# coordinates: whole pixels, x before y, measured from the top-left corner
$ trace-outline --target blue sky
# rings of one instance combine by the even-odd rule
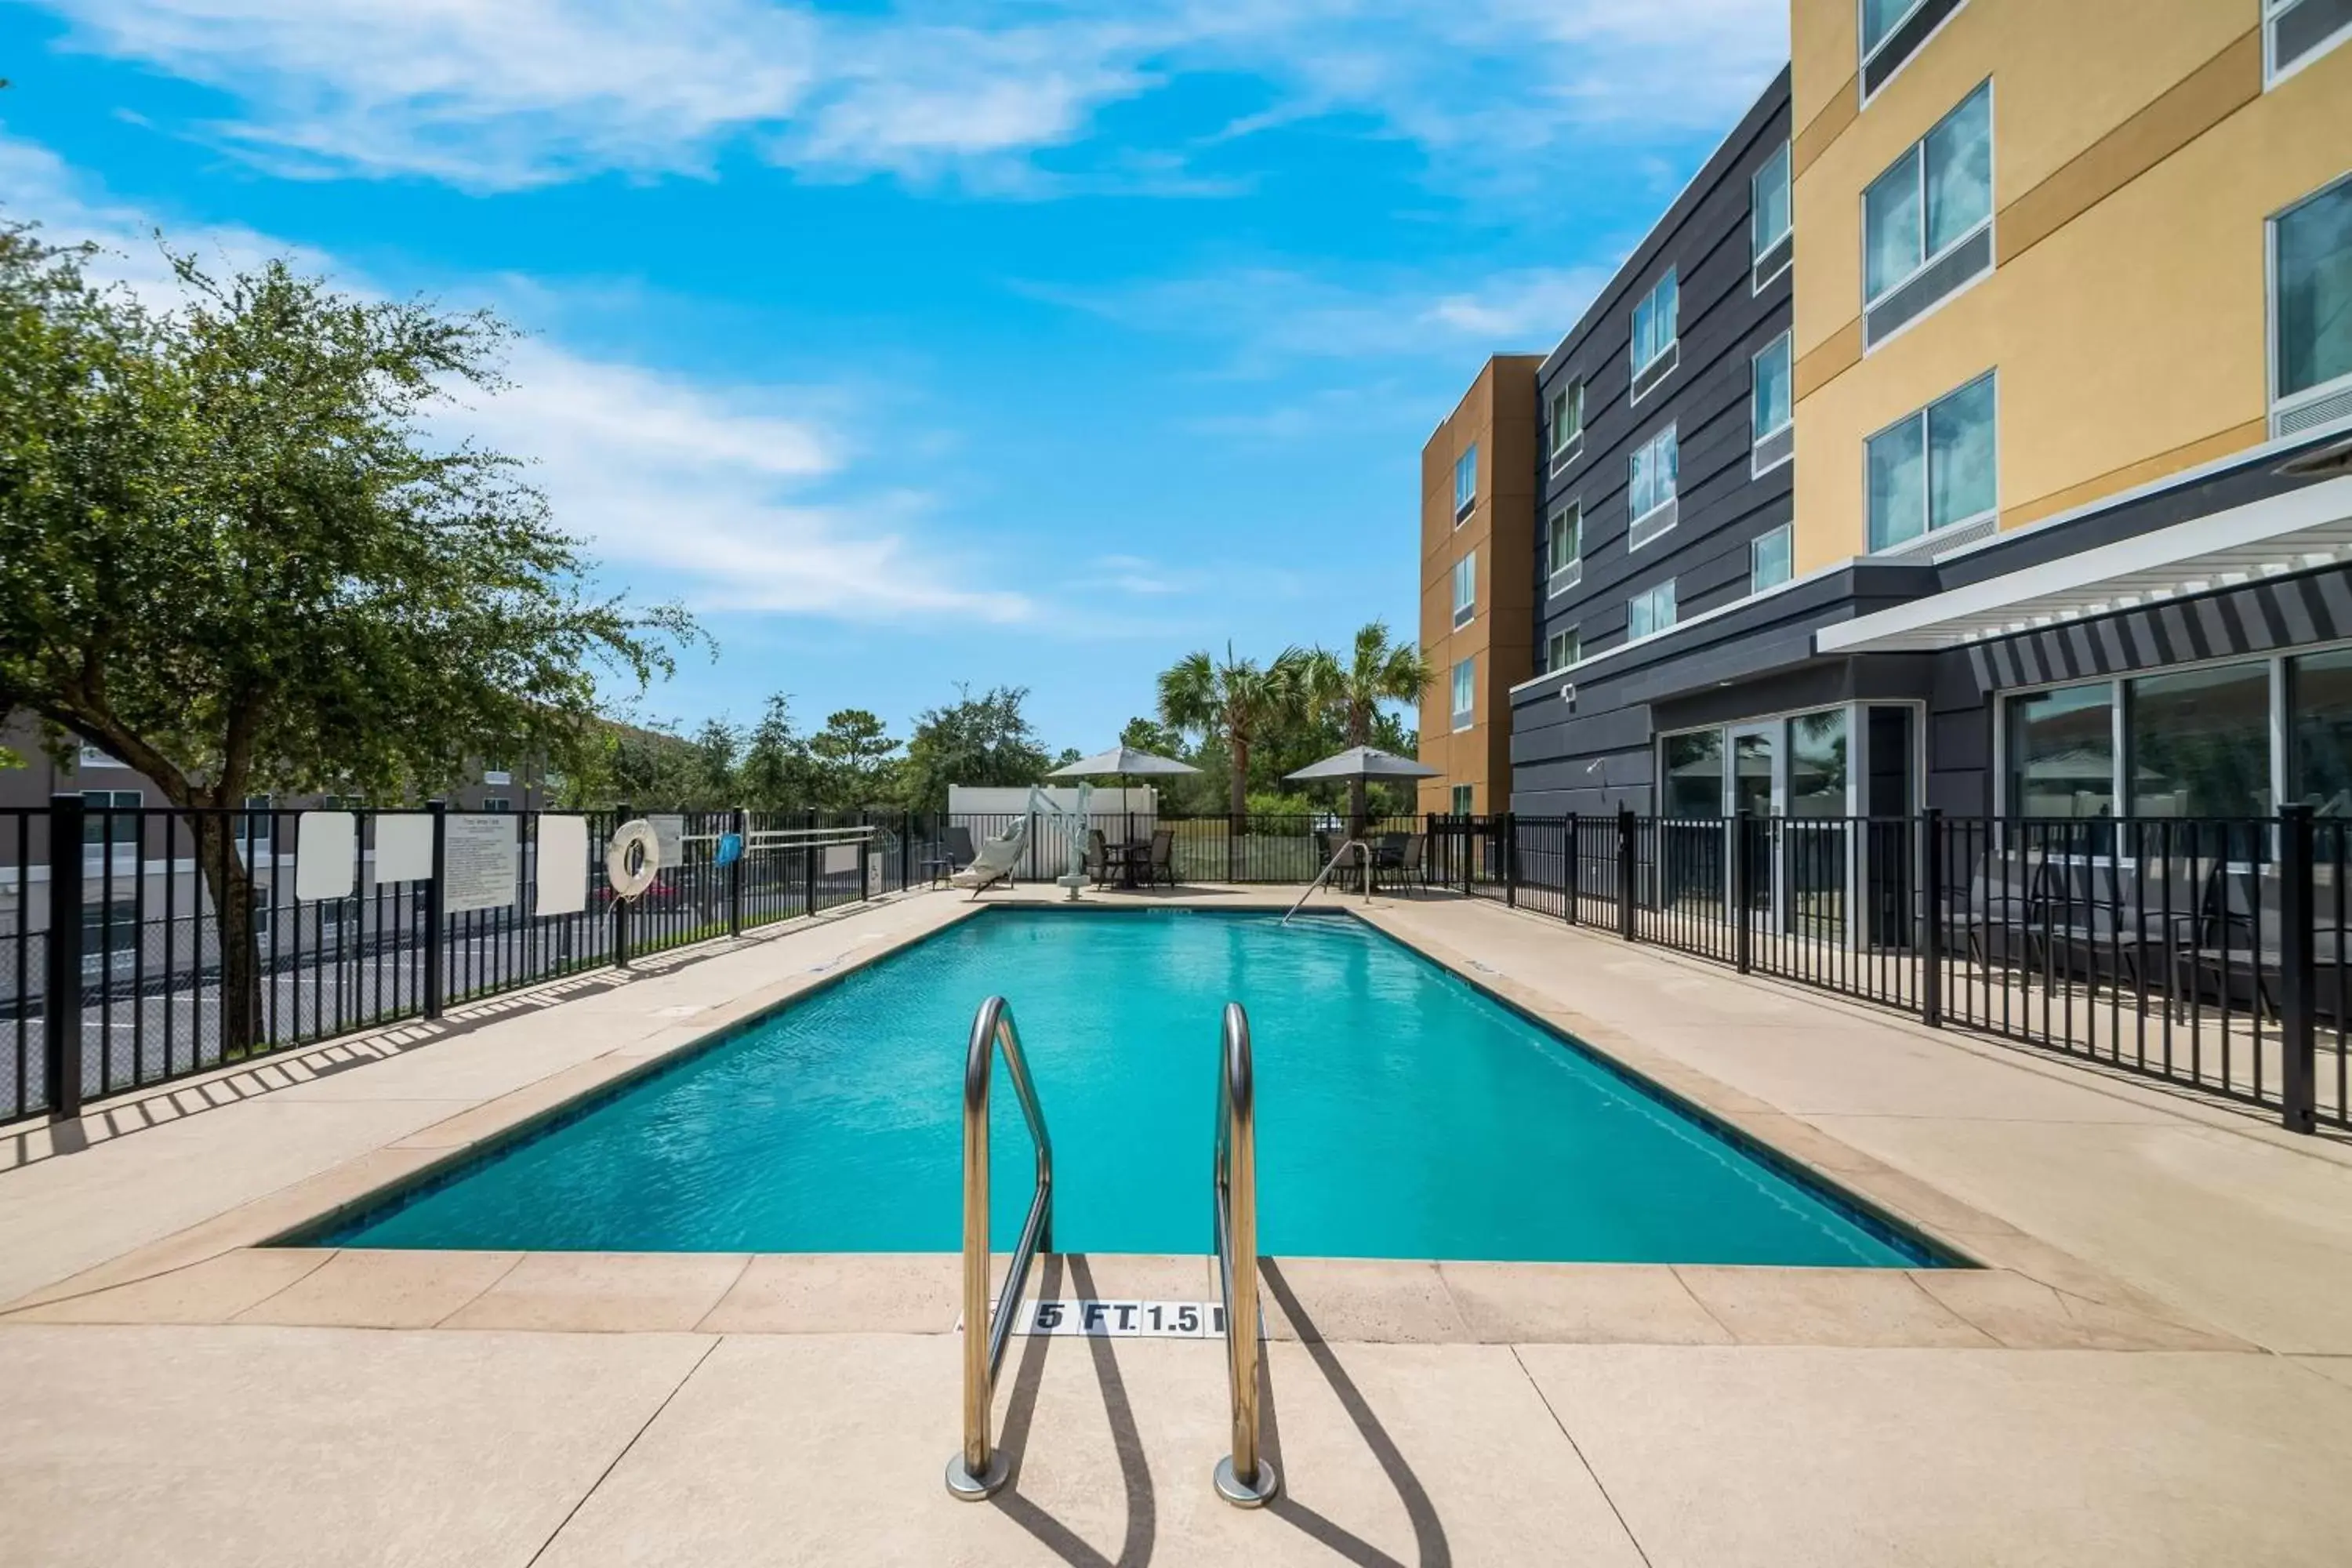
[[[1786,55],[1781,0],[1503,0],[1494,5],[1266,0],[803,5],[735,0],[0,0],[0,206],[61,237],[98,238],[134,285],[159,284],[151,229],[223,262],[290,252],[350,289],[495,308],[523,329],[509,394],[449,413],[446,426],[531,458],[564,526],[589,540],[610,587],[689,604],[718,639],[642,705],[655,718],[753,717],[769,691],[788,691],[805,723],[852,704],[878,710],[897,731],[961,683],[1025,685],[1049,742],[1095,749],[1150,704],[1153,674],[1192,647],[1339,641],[1374,615],[1410,636],[1415,619],[1418,447],[1489,352],[1548,348]]]

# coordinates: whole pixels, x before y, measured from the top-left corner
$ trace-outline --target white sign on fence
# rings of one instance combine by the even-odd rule
[[[354,887],[357,858],[357,820],[354,814],[341,811],[304,811],[298,816],[295,896],[299,900],[339,900],[350,896]]]
[[[658,845],[660,867],[665,869],[681,867],[684,860],[683,845],[685,834],[685,817],[681,815],[647,815],[646,819],[653,827]]]
[[[450,814],[444,818],[445,910],[449,913],[511,908],[519,892],[517,818],[510,814]]]
[[[537,916],[579,913],[585,910],[589,858],[588,822],[584,816],[543,815],[538,818],[533,908]]]
[[[854,873],[858,869],[859,857],[858,847],[855,845],[835,845],[826,847],[823,868],[824,876],[832,876]]]
[[[378,884],[429,879],[432,874],[432,817],[425,813],[382,814],[375,818],[375,879]]]

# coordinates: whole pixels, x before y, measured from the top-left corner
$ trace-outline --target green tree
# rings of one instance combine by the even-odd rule
[[[1360,627],[1345,658],[1318,647],[1307,657],[1305,686],[1308,705],[1338,727],[1343,748],[1373,745],[1384,704],[1417,702],[1433,677],[1431,667],[1416,646],[1392,641],[1387,624],[1376,620]],[[1352,831],[1360,833],[1366,818],[1366,786],[1360,779],[1349,784],[1349,819]]]
[[[793,724],[788,696],[780,693],[770,696],[761,721],[751,729],[739,771],[746,806],[766,813],[804,808],[814,801],[813,767],[806,740],[796,732]]]
[[[1246,813],[1252,746],[1302,713],[1305,703],[1305,655],[1296,647],[1286,647],[1266,667],[1235,656],[1230,646],[1222,665],[1206,649],[1190,654],[1159,676],[1159,708],[1163,723],[1222,746],[1228,758],[1228,810],[1236,819]]]
[[[736,729],[721,718],[706,720],[690,742],[689,756],[688,803],[694,809],[717,810],[735,805],[739,793],[738,759],[743,739]]]
[[[1022,711],[1026,688],[997,687],[975,698],[968,686],[958,686],[958,700],[921,714],[909,740],[905,768],[905,801],[911,809],[928,812],[945,811],[950,785],[987,786],[1025,785],[1037,782],[1050,764],[1041,740]]]
[[[808,751],[814,767],[820,804],[835,810],[856,810],[892,804],[897,796],[896,758],[898,743],[888,735],[882,721],[869,710],[850,708],[829,714],[824,728],[808,740]]]
[[[251,873],[228,842],[248,794],[321,790],[388,801],[458,778],[468,758],[531,755],[570,773],[589,753],[600,670],[645,685],[695,627],[677,607],[635,610],[584,588],[585,559],[509,458],[473,446],[433,443],[423,422],[458,391],[494,388],[509,330],[489,314],[447,314],[424,302],[356,300],[275,261],[218,283],[180,260],[181,304],[161,313],[85,279],[82,253],[54,249],[20,228],[0,232],[0,713],[18,707],[138,768],[194,820],[194,854],[221,926],[224,1042],[234,1051],[258,1040],[260,991]]]

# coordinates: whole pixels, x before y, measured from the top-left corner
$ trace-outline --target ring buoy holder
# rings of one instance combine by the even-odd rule
[[[616,898],[634,900],[650,888],[661,869],[659,838],[650,821],[637,817],[617,826],[609,843],[605,858],[609,883]]]

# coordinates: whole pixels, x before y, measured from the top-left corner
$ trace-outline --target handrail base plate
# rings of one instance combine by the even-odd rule
[[[1213,1484],[1220,1498],[1237,1508],[1253,1509],[1263,1507],[1276,1496],[1279,1489],[1279,1479],[1272,1463],[1261,1457],[1254,1484],[1244,1484],[1235,1473],[1231,1456],[1219,1458],[1213,1471]]]
[[[989,1499],[1003,1489],[1011,1478],[1012,1467],[1006,1455],[1001,1450],[993,1455],[986,1472],[978,1478],[972,1476],[961,1451],[951,1458],[946,1468],[945,1482],[950,1494],[960,1500],[981,1501]]]

